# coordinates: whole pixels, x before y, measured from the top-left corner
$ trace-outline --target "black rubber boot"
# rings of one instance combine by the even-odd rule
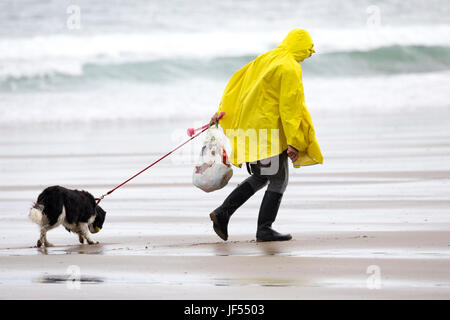
[[[261,205],[258,220],[258,227],[257,231],[256,236],[257,241],[284,241],[291,240],[293,237],[289,234],[281,234],[271,228],[272,224],[276,218],[283,194],[278,193],[271,191],[266,191],[263,199]]]
[[[217,208],[211,213],[210,212],[210,217],[213,222],[213,226],[214,230],[219,237],[225,241],[228,239],[228,232],[227,228],[229,220],[232,214],[244,203],[255,193],[249,182],[244,182],[236,187],[231,193],[225,200],[221,206]]]

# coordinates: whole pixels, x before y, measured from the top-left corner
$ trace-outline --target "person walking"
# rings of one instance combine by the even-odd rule
[[[240,168],[245,162],[250,175],[233,190],[220,206],[210,213],[214,231],[225,242],[228,238],[228,225],[230,218],[235,211],[259,190],[268,185],[261,204],[257,224],[256,241],[283,241],[292,239],[291,234],[281,234],[272,228],[278,212],[282,198],[287,186],[289,174],[288,159],[292,161],[294,169],[302,166],[323,163],[323,157],[316,138],[311,118],[305,103],[302,81],[302,71],[299,63],[314,54],[314,44],[308,32],[302,29],[293,29],[276,48],[260,55],[234,74],[226,86],[219,108],[210,120],[211,124],[219,123],[231,144],[232,149],[229,159],[232,164]],[[225,111],[225,116],[218,121],[218,115]]]

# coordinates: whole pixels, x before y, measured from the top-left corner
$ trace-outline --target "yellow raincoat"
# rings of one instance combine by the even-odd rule
[[[302,80],[302,70],[299,63],[314,53],[313,42],[308,32],[300,29],[293,29],[281,43],[278,47],[259,56],[234,74],[226,87],[217,113],[225,112],[225,116],[219,121],[231,145],[232,149],[229,159],[232,164],[240,168],[244,162],[251,162],[280,154],[290,145],[299,150],[299,156],[293,167],[323,163],[323,157],[315,137],[315,133],[310,115],[305,104]]]

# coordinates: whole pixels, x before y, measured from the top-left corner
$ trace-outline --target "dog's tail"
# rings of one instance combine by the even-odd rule
[[[43,213],[44,206],[40,204],[36,203],[35,203],[33,207],[31,209],[29,213],[29,216],[30,220],[39,225],[41,225],[42,221]]]

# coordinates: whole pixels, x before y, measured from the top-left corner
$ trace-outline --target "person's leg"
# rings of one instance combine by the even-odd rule
[[[289,177],[288,162],[288,157],[285,150],[283,153],[279,155],[279,166],[278,171],[274,174],[269,176],[269,185],[264,195],[261,205],[258,218],[256,235],[257,241],[278,241],[289,240],[293,237],[289,234],[281,234],[272,229],[272,223],[275,221],[279,208],[283,194],[287,186]]]
[[[286,150],[279,155],[279,166],[278,170],[275,174],[268,176],[269,184],[267,190],[268,191],[274,192],[282,194],[284,193],[287,187],[289,179],[289,175],[288,158]]]
[[[228,238],[228,233],[227,228],[231,215],[254,194],[268,183],[268,177],[262,176],[259,174],[257,168],[251,165],[254,171],[251,176],[246,179],[236,187],[224,201],[222,205],[214,210],[210,215],[210,217],[213,222],[213,226],[214,230],[219,237],[226,241]]]

